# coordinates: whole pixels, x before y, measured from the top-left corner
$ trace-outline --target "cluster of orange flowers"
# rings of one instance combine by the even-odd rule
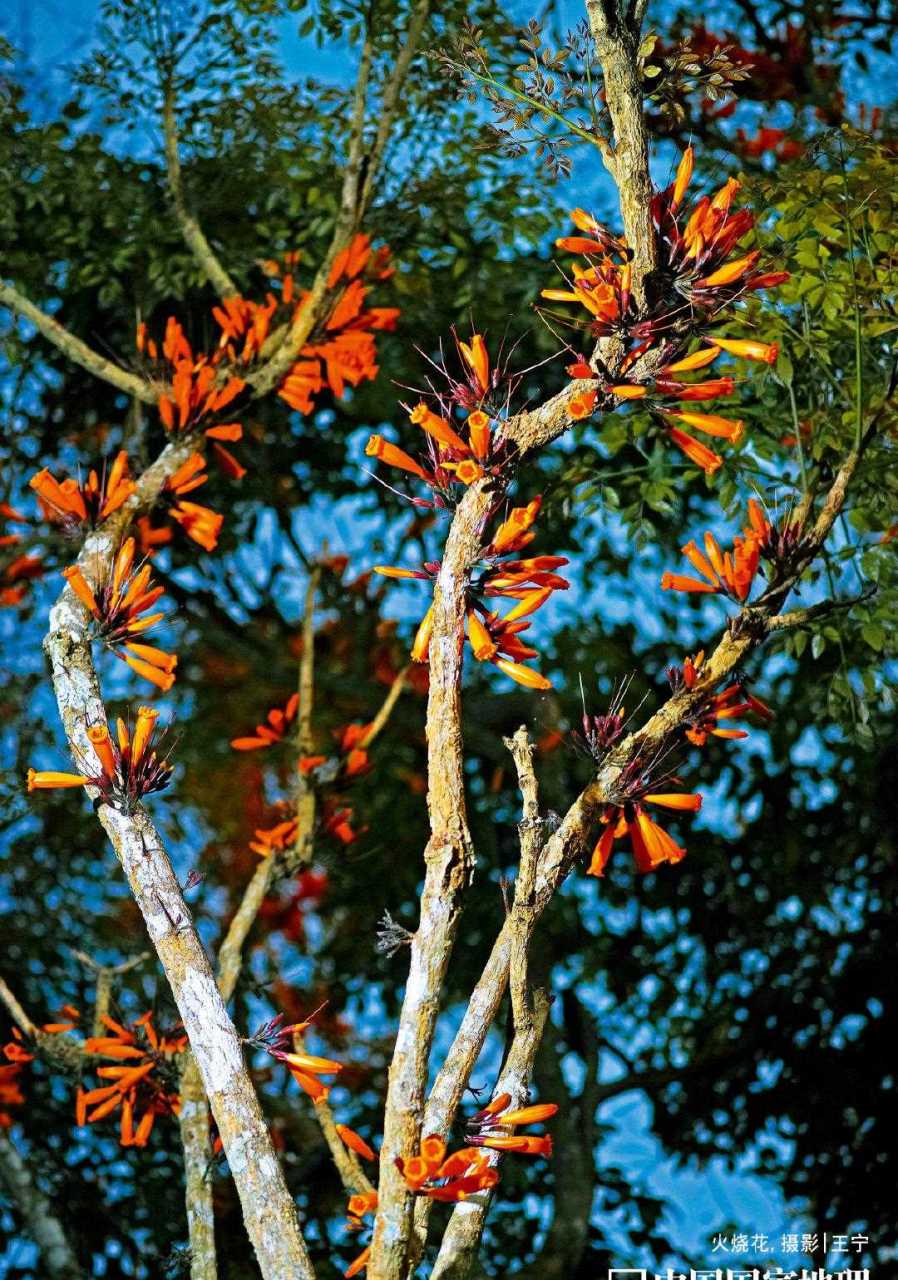
[[[133,736],[124,719],[118,718],[114,739],[106,723],[88,726],[87,735],[96,761],[81,760],[82,767],[92,771],[79,774],[65,772],[28,770],[27,781],[28,791],[90,786],[97,789],[105,802],[113,805],[123,812],[130,812],[135,804],[146,795],[164,789],[170,781],[173,770],[168,755],[161,752],[161,745],[156,739],[156,724],[159,713],[153,707],[141,706],[138,710]]]
[[[120,1141],[122,1146],[146,1146],[157,1117],[179,1114],[180,1100],[177,1088],[178,1074],[176,1059],[189,1045],[185,1034],[158,1034],[154,1027],[152,1011],[148,1011],[126,1027],[105,1015],[100,1019],[110,1035],[86,1038],[82,1045],[84,1053],[104,1060],[104,1065],[95,1068],[99,1079],[111,1082],[89,1090],[78,1089],[76,1097],[76,1121],[80,1125],[93,1123],[120,1111]]]
[[[732,203],[740,185],[732,177],[716,195],[700,197],[687,217],[679,212],[693,172],[694,154],[690,146],[682,157],[674,183],[653,198],[652,214],[660,260],[659,276],[668,283],[646,316],[637,309],[632,296],[630,250],[624,241],[613,236],[583,209],[573,210],[572,219],[583,235],[558,239],[558,247],[587,257],[586,266],[574,265],[569,287],[544,289],[543,298],[579,304],[591,315],[589,330],[595,337],[616,336],[628,348],[621,371],[626,373],[645,352],[660,346],[666,361],[660,371],[637,382],[607,383],[602,390],[612,401],[647,400],[662,417],[668,439],[710,475],[723,463],[719,456],[684,430],[683,426],[736,444],[744,432],[744,423],[715,415],[676,409],[664,401],[703,401],[732,395],[736,384],[730,376],[690,384],[679,376],[709,365],[724,351],[738,357],[772,364],[777,358],[777,345],[707,335],[707,325],[746,292],[775,286],[788,279],[788,272],[757,273],[759,250],[732,256],[755,220],[747,209],[732,213]],[[572,400],[570,417],[586,417],[596,404],[597,392],[589,392]],[[567,369],[572,378],[593,379],[598,375],[582,358]],[[711,345],[686,354],[688,342],[695,332]]]
[[[110,1083],[86,1091],[79,1086],[76,1094],[75,1113],[77,1125],[96,1122],[120,1110],[120,1138],[122,1146],[146,1146],[157,1116],[178,1114],[180,1101],[176,1086],[178,1072],[173,1060],[188,1047],[185,1035],[159,1035],[153,1025],[151,1011],[132,1022],[130,1030],[105,1015],[100,1019],[111,1035],[103,1037],[86,1037],[78,1043],[84,1056],[105,1059],[104,1064],[95,1070],[99,1078]],[[3,1053],[12,1065],[0,1069],[0,1104],[11,1105],[23,1101],[14,1078],[35,1055],[24,1047],[22,1034],[14,1027],[12,1040],[4,1046]],[[58,1034],[76,1030],[81,1018],[80,1010],[65,1004],[61,1011],[68,1021],[45,1023],[39,1029],[44,1034]],[[4,1095],[3,1080],[10,1082]],[[0,1112],[0,1125],[4,1125],[4,1117]],[[13,1098],[11,1089],[20,1094]]]
[[[164,691],[168,691],[174,683],[178,657],[143,642],[146,633],[166,616],[161,612],[146,613],[164,595],[164,587],[152,585],[150,564],[145,563],[138,569],[134,569],[135,539],[129,536],[122,544],[111,565],[104,566],[103,578],[92,587],[78,564],[65,568],[62,575],[92,618],[96,635],[139,675]]]
[[[16,1025],[11,1030],[12,1039],[3,1046],[2,1052],[7,1061],[7,1065],[0,1067],[0,1128],[9,1128],[15,1120],[10,1109],[24,1104],[25,1099],[22,1093],[19,1078],[25,1066],[36,1058],[25,1046],[23,1034]],[[66,1020],[45,1023],[37,1029],[45,1035],[56,1035],[75,1029],[80,1017],[79,1011],[67,1003],[59,1010]]]
[[[525,660],[538,656],[538,651],[524,644],[518,637],[531,625],[526,619],[544,605],[555,590],[568,588],[568,582],[553,571],[569,562],[562,556],[539,556],[521,559],[502,559],[509,553],[523,550],[536,536],[532,528],[541,507],[541,497],[536,497],[525,507],[513,508],[482,552],[480,572],[473,573],[467,589],[467,639],[476,660],[491,662],[512,679],[528,688],[543,690],[551,688],[551,681],[525,664]],[[435,580],[440,572],[440,562],[431,562],[418,569],[379,565],[374,571],[389,578]],[[418,627],[411,653],[414,662],[425,662],[428,656],[433,624],[433,609],[431,605]],[[498,597],[518,601],[503,617],[489,607],[487,601]]]
[[[487,476],[498,476],[509,455],[501,433],[500,409],[489,402],[500,376],[491,372],[489,353],[482,335],[475,333],[468,344],[455,339],[458,353],[466,372],[464,382],[446,375],[449,389],[446,394],[434,397],[438,412],[422,398],[409,412],[410,421],[424,432],[426,453],[420,461],[379,434],[370,436],[365,454],[417,477],[434,490],[433,500],[413,499],[416,505],[445,509],[453,504],[453,484],[467,486]],[[464,414],[464,422],[452,423],[456,409]]]
[[[338,755],[314,754],[300,756],[297,766],[299,773],[314,782],[328,785],[336,791],[367,771],[370,766],[367,745],[372,725],[349,724],[335,731]],[[283,740],[296,717],[299,703],[299,694],[293,694],[282,707],[271,708],[264,724],[256,725],[254,734],[231,739],[231,747],[242,752],[265,749]],[[324,798],[319,817],[319,831],[345,845],[355,842],[361,832],[352,826],[352,808],[339,805],[332,794]],[[294,812],[270,828],[257,828],[249,848],[262,857],[290,848],[296,839],[299,824]]]
[[[774,713],[763,701],[749,691],[742,678],[709,697],[685,721],[685,736],[694,745],[703,747],[710,735],[726,739],[741,739],[748,736],[747,731],[730,725],[730,721],[751,714],[764,721],[772,719]],[[705,654],[703,650],[685,659],[682,667],[673,666],[668,668],[667,675],[671,688],[675,691],[682,687],[690,689],[697,685],[704,663]]]
[[[604,829],[593,851],[587,875],[602,877],[616,840],[625,837],[629,838],[637,871],[647,873],[663,864],[680,862],[687,850],[676,843],[666,830],[653,820],[643,807],[648,804],[678,811],[699,812],[702,802],[702,795],[656,791],[651,769],[647,769],[637,758],[624,772],[617,783],[621,799],[604,807],[599,819]]]
[[[29,485],[37,494],[44,518],[67,526],[85,524],[94,528],[118,509],[136,492],[136,485],[129,475],[129,463],[127,451],[120,450],[108,470],[104,467],[101,475],[92,467],[85,482],[80,483],[70,476],[60,482],[55,479],[47,468],[43,468],[30,479]]]
[[[238,442],[244,434],[241,422],[223,420],[233,415],[234,405],[247,386],[245,375],[252,364],[263,357],[271,334],[296,324],[308,300],[308,292],[297,289],[294,274],[299,255],[292,253],[281,263],[269,261],[262,266],[279,284],[279,293],[269,292],[264,304],[237,296],[226,298],[212,313],[222,333],[212,353],[195,352],[176,317],[169,317],[161,347],[149,334],[145,322],[138,327],[137,348],[153,375],[170,373],[170,386],[160,394],[157,409],[168,432],[202,432],[212,443],[213,456],[225,475],[239,481],[247,471],[224,444]],[[319,343],[305,345],[278,388],[278,395],[297,411],[310,413],[316,396],[326,387],[339,398],[347,385],[356,386],[377,376],[375,331],[393,329],[399,313],[395,308],[365,308],[370,283],[390,277],[389,249],[372,250],[369,238],[360,233],[334,261],[327,284],[337,295]],[[215,549],[224,517],[184,496],[209,478],[198,474],[206,464],[197,452],[167,482],[165,491],[176,499],[169,513],[191,538],[208,551]],[[145,516],[138,522],[144,551],[147,555],[169,538]]]
[[[465,1146],[450,1154],[443,1138],[437,1135],[422,1137],[417,1153],[407,1159],[397,1158],[396,1165],[410,1191],[434,1201],[459,1204],[480,1192],[492,1189],[500,1180],[499,1170],[489,1159],[488,1151],[547,1157],[552,1156],[552,1138],[543,1134],[518,1134],[516,1129],[548,1120],[558,1112],[558,1104],[550,1103],[511,1108],[511,1095],[503,1092],[469,1120]],[[377,1209],[377,1191],[366,1194],[352,1196],[348,1203],[349,1229],[360,1230],[363,1226],[362,1218]],[[370,1245],[343,1271],[346,1277],[356,1276],[366,1268],[370,1255]]]
[[[780,534],[768,519],[759,503],[753,498],[748,501],[748,524],[743,531],[744,536],[734,537],[732,551],[723,552],[716,538],[709,530],[704,536],[704,553],[693,539],[682,548],[682,552],[702,577],[675,574],[666,570],[661,579],[661,589],[695,593],[720,594],[740,603],[745,602],[750,594],[762,557],[780,562],[795,552],[801,544],[800,531],[788,524]]]
[[[161,355],[173,370],[170,390],[159,397],[159,412],[164,425],[170,431],[198,430],[205,420],[218,418],[244,391],[247,381],[232,370],[244,372],[266,354],[266,344],[273,333],[296,324],[309,300],[309,292],[297,288],[295,275],[299,254],[289,253],[282,263],[267,260],[262,266],[279,287],[278,293],[269,291],[263,304],[239,296],[227,297],[212,312],[222,334],[213,353],[195,353],[175,317],[168,320]],[[293,408],[305,414],[312,411],[315,396],[327,386],[337,398],[342,396],[346,385],[356,386],[377,376],[375,331],[393,329],[399,313],[395,308],[365,308],[370,283],[386,279],[392,274],[387,247],[374,252],[367,236],[358,233],[349,247],[336,257],[328,279],[328,289],[339,293],[325,323],[322,341],[304,346],[278,388],[278,395]],[[240,424],[215,422],[202,430],[215,441],[240,439]],[[139,326],[137,349],[155,363],[160,359],[160,351],[144,325]],[[232,472],[235,461],[218,442],[213,452]]]

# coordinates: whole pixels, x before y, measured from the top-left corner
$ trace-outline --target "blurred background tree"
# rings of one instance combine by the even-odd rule
[[[572,881],[542,922],[537,952],[556,999],[537,1078],[545,1094],[565,1095],[552,1167],[510,1169],[488,1231],[484,1273],[587,1278],[609,1264],[707,1262],[714,1232],[769,1232],[771,1248],[739,1260],[797,1262],[779,1251],[779,1230],[863,1233],[873,1265],[889,1259],[895,1086],[885,1049],[897,1015],[890,939],[896,926],[895,547],[894,419],[867,459],[824,575],[839,593],[868,599],[771,647],[751,678],[778,718],[748,739],[695,757],[707,801],[681,866],[641,879],[619,858],[601,883]],[[361,450],[368,432],[402,423],[401,401],[473,326],[522,373],[522,402],[562,386],[564,361],[542,362],[585,341],[566,320],[533,312],[541,288],[557,282],[552,245],[578,204],[606,216],[611,193],[587,136],[603,107],[577,5],[550,5],[534,28],[530,10],[440,4],[411,73],[366,233],[391,247],[397,269],[376,300],[402,309],[395,335],[379,335],[380,377],[303,417],[275,399],[253,405],[243,481],[214,481],[226,521],[218,551],[201,559],[173,544],[154,563],[178,609],[179,682],[166,702],[178,727],[176,791],[156,806],[182,875],[202,875],[190,898],[209,946],[219,942],[258,858],[247,846],[287,785],[287,756],[238,755],[228,746],[296,688],[299,624],[309,564],[326,555],[317,606],[315,748],[327,755],[341,726],[370,720],[408,654],[418,599],[369,577],[373,563],[433,556],[434,524],[366,474]],[[738,389],[748,429],[740,454],[706,485],[682,482],[695,471],[653,442],[647,417],[631,410],[589,425],[539,465],[551,548],[570,555],[573,587],[538,628],[556,689],[539,697],[472,671],[466,707],[472,811],[480,880],[496,887],[472,898],[450,976],[453,1000],[464,1001],[502,917],[501,875],[514,862],[517,792],[502,738],[525,721],[539,740],[544,802],[561,811],[589,766],[568,745],[583,707],[598,710],[627,678],[627,707],[661,696],[666,669],[721,628],[721,605],[661,596],[657,583],[696,529],[737,527],[736,466],[770,505],[787,506],[803,477],[825,475],[893,374],[897,113],[881,74],[894,47],[892,6],[859,0],[848,15],[832,3],[723,3],[699,14],[658,5],[642,64],[659,186],[686,139],[695,137],[704,185],[737,171],[767,253],[794,276],[774,300],[749,304],[759,337],[781,344],[779,363],[748,375]],[[192,208],[238,287],[261,297],[264,260],[295,249],[311,274],[333,227],[352,80],[367,5],[241,0],[194,6],[83,0],[84,56],[43,84],[39,49],[17,48],[26,26],[7,19],[0,82],[0,259],[3,276],[95,347],[128,360],[139,320],[158,331],[174,313],[200,348],[209,341],[212,293],[184,243],[165,182],[160,98],[176,47],[183,178]],[[318,835],[313,871],[277,882],[261,911],[237,995],[236,1022],[247,1033],[277,1010],[299,1018],[327,1000],[319,1042],[349,1062],[334,1096],[352,1127],[376,1136],[404,961],[376,949],[383,912],[412,927],[426,823],[422,800],[423,696],[413,679],[372,752],[373,770],[352,787],[353,844]],[[113,965],[145,951],[141,922],[85,805],[23,795],[27,765],[58,760],[59,733],[40,648],[55,572],[3,612],[0,906],[5,942],[0,970],[36,1022],[68,1003],[90,1010],[94,977],[71,948]],[[146,1150],[121,1152],[113,1127],[74,1128],[73,1083],[40,1059],[29,1067],[13,1120],[37,1182],[50,1194],[88,1275],[175,1275],[188,1268],[177,1131],[160,1124]],[[76,367],[5,312],[2,323],[0,499],[31,512],[26,481],[40,464],[71,473],[123,445],[139,460],[153,457],[163,435],[154,415]],[[339,1226],[345,1197],[305,1098],[260,1065],[259,1082],[316,1258],[346,1263],[357,1251]],[[254,1275],[236,1198],[223,1170],[213,1170],[222,1278]],[[164,981],[147,960],[116,983],[115,1014],[173,1019]],[[43,1274],[12,1198],[2,1212],[7,1277]],[[375,65],[389,67],[404,5],[377,4]],[[16,555],[38,541],[54,569],[68,562],[65,541],[29,527]],[[503,1045],[491,1037],[476,1081],[489,1087]],[[119,676],[121,704],[140,695],[130,676]]]

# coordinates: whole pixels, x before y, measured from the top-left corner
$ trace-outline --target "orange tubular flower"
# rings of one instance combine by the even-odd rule
[[[716,339],[708,339],[707,341],[715,343],[712,347],[702,348],[666,366],[664,373],[675,373],[691,371],[705,367],[717,359],[720,353],[720,346],[716,343]]]
[[[705,340],[709,342],[731,354],[744,359],[766,363],[770,365],[775,364],[779,353],[779,348],[777,344],[769,344],[754,340],[744,339],[731,339],[714,336]]]
[[[357,1133],[346,1125],[337,1124],[335,1128],[343,1143],[351,1150],[366,1160],[372,1161],[376,1158],[376,1154],[369,1144]],[[352,1213],[352,1201],[350,1201],[350,1210]]]
[[[96,599],[79,566],[75,565],[62,570],[62,576],[65,577],[73,591],[84,606],[94,617],[100,617],[100,611]]]
[[[90,784],[91,778],[87,776],[63,772],[45,771],[39,771],[29,768],[27,776],[27,789],[29,793],[35,790],[78,787]]]
[[[486,555],[497,555],[507,552],[521,550],[536,536],[529,531],[535,521],[541,508],[542,498],[538,496],[525,507],[513,509],[508,517],[500,526],[487,550]]]
[[[670,199],[670,208],[675,211],[679,208],[692,177],[694,169],[694,149],[690,144],[686,149],[679,163],[672,193]]]
[[[347,1280],[352,1277],[357,1275],[367,1267],[371,1252],[371,1247],[369,1244],[362,1252],[350,1265],[343,1273]]]
[[[483,1146],[491,1149],[521,1154],[548,1157],[552,1155],[552,1140],[550,1136],[530,1136],[520,1135],[504,1136],[498,1136],[486,1137],[481,1140]]]
[[[735,537],[732,552],[723,553],[713,534],[709,532],[704,537],[705,553],[701,551],[695,542],[691,541],[682,548],[683,553],[702,576],[702,579],[664,572],[661,583],[663,590],[721,594],[741,603],[748,598],[759,566],[761,549],[761,536],[750,526],[747,537]],[[751,517],[765,528],[769,527],[757,511]]]
[[[410,655],[413,661],[421,663],[427,661],[429,653],[429,646],[433,628],[433,605],[427,611],[418,627],[412,647]]]
[[[470,344],[459,342],[458,347],[475,380],[481,396],[485,396],[490,389],[490,374],[489,357],[483,337],[479,334],[473,334]]]
[[[524,1124],[540,1123],[553,1117],[559,1110],[558,1104],[548,1103],[544,1104],[537,1104],[510,1111],[499,1112],[497,1123],[514,1126]]]
[[[751,714],[765,721],[772,719],[774,713],[765,703],[746,690],[741,682],[736,682],[723,690],[708,697],[688,719],[685,736],[694,745],[701,747],[705,745],[709,736],[731,739],[742,739],[748,736],[747,730],[728,726],[725,722]],[[687,667],[685,663],[683,670],[672,668],[667,673],[672,689],[677,689],[681,683],[689,687]]]
[[[664,281],[646,311],[635,306],[630,287],[631,266],[627,247],[579,209],[572,216],[579,229],[588,231],[590,238],[573,236],[558,241],[559,247],[585,255],[585,264],[574,264],[566,288],[545,289],[542,296],[551,300],[577,303],[588,314],[582,325],[593,338],[612,335],[625,351],[619,373],[636,366],[639,355],[671,344],[668,366],[655,378],[620,380],[606,390],[620,401],[647,399],[655,391],[685,401],[701,401],[733,393],[733,379],[724,378],[701,384],[677,383],[672,376],[710,364],[723,349],[745,358],[773,362],[776,358],[775,345],[707,337],[701,332],[747,291],[771,287],[789,278],[787,273],[756,273],[760,253],[738,248],[755,221],[748,210],[732,210],[739,183],[730,178],[716,195],[701,197],[688,212],[682,209],[694,170],[694,150],[689,146],[680,160],[674,181],[652,199],[651,214],[659,256],[659,275]],[[669,431],[670,440],[709,475],[721,467],[721,458],[675,426]],[[715,416],[674,414],[695,429],[736,442],[744,428]],[[687,342],[677,330],[687,309],[691,332],[714,345],[677,359],[678,352]],[[572,377],[589,377],[592,371],[582,358],[567,369]],[[586,408],[577,398],[575,417]]]
[[[594,848],[586,874],[602,878],[616,840],[629,836],[637,871],[644,874],[665,863],[677,863],[685,856],[686,850],[646,813],[645,805],[654,805],[680,812],[699,812],[703,798],[697,794],[684,794],[656,789],[652,764],[647,767],[637,756],[622,772],[617,785],[618,797],[606,806],[600,817],[603,830]]]
[[[128,456],[126,451],[119,451],[107,472],[104,464],[102,477],[95,470],[91,470],[85,483],[79,483],[70,478],[59,483],[45,467],[32,477],[29,484],[38,496],[45,517],[63,524],[82,523],[95,527],[123,505],[136,491],[136,486],[128,474]]]
[[[99,762],[103,775],[110,780],[114,778],[116,770],[116,764],[109,730],[106,724],[88,727],[87,735]]]
[[[439,417],[425,404],[421,402],[411,411],[410,420],[413,424],[418,425],[431,437],[447,449],[456,451],[464,457],[469,456],[470,451],[467,445],[444,418]]]
[[[519,663],[500,657],[495,659],[495,665],[513,680],[525,687],[544,692],[552,687],[551,681],[537,672]]]
[[[717,415],[710,415],[682,410],[677,410],[666,408],[663,411],[666,416],[675,418],[704,433],[712,436],[725,439],[732,443],[737,443],[741,438],[744,432],[744,422],[740,420],[730,420]]]
[[[396,446],[385,440],[382,436],[375,434],[370,437],[365,450],[367,455],[383,461],[390,465],[404,470],[416,475],[422,479],[427,479],[427,474],[424,470],[412,457]]]
[[[92,590],[78,565],[72,566],[63,571],[63,575],[81,602],[92,615],[94,634],[141,676],[165,691],[169,691],[175,680],[176,656],[142,642],[143,635],[165,616],[162,612],[146,613],[164,594],[163,588],[151,586],[151,570],[147,564],[132,573],[136,541],[129,537],[121,546],[111,566],[107,566],[104,581]]]
[[[707,474],[714,474],[722,464],[722,458],[689,435],[677,428],[669,428],[668,435],[671,440],[687,457]]]
[[[480,410],[476,410],[469,415],[466,422],[469,432],[470,446],[475,456],[482,461],[488,457],[490,450],[491,431],[490,426],[490,420],[487,414]]]
[[[282,740],[285,736],[288,728],[296,718],[299,700],[298,694],[293,693],[282,708],[275,707],[269,711],[266,724],[257,725],[255,735],[231,739],[231,745],[235,750],[244,751],[263,749]]]
[[[491,660],[497,654],[498,648],[491,635],[489,630],[481,621],[475,612],[469,611],[467,616],[468,630],[468,639],[475,657],[479,661]]]

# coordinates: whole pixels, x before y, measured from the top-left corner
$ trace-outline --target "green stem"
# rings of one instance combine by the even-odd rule
[[[575,124],[562,114],[524,93],[496,80],[490,75],[477,72],[471,68],[454,62],[448,63],[462,74],[466,74],[493,89],[498,93],[518,100],[530,106],[544,115],[563,125],[576,136],[596,147],[604,154],[608,145],[605,139],[595,135]]]

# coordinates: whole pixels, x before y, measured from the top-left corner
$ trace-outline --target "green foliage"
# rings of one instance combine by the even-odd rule
[[[749,741],[693,751],[682,768],[715,801],[685,835],[690,855],[678,868],[640,880],[618,854],[600,887],[576,875],[540,926],[537,962],[558,996],[538,1088],[573,1092],[556,1170],[518,1169],[489,1231],[487,1274],[535,1258],[533,1205],[551,1215],[567,1159],[579,1158],[596,1206],[573,1276],[591,1274],[644,1248],[661,1261],[676,1231],[653,1177],[605,1156],[615,1079],[653,1100],[653,1132],[681,1162],[755,1162],[822,1220],[883,1225],[895,1176],[883,1044],[897,1013],[889,948],[895,931],[894,676],[898,541],[880,540],[896,522],[895,411],[885,403],[895,358],[894,174],[892,150],[844,129],[793,165],[742,174],[765,253],[794,276],[781,292],[747,302],[732,331],[780,343],[778,364],[746,368],[737,392],[746,438],[708,482],[660,440],[647,415],[631,408],[585,426],[521,478],[520,494],[547,493],[539,551],[569,554],[575,590],[536,628],[558,689],[539,698],[480,670],[467,673],[465,727],[478,877],[449,976],[447,1013],[458,1014],[503,919],[501,879],[515,865],[518,797],[502,739],[524,721],[543,742],[538,759],[544,811],[564,812],[590,765],[547,736],[579,723],[581,674],[591,710],[603,709],[615,684],[635,673],[626,704],[646,710],[665,696],[665,668],[714,639],[727,619],[720,601],[681,604],[656,588],[685,538],[708,526],[737,532],[751,490],[782,511],[807,483],[821,489],[872,414],[881,418],[829,556],[800,586],[795,608],[832,594],[861,601],[774,640],[750,675],[778,718]],[[316,747],[327,752],[339,725],[370,720],[384,695],[382,662],[403,663],[421,601],[355,578],[377,562],[438,556],[445,525],[412,520],[406,502],[370,483],[358,461],[363,428],[409,429],[396,403],[423,381],[452,324],[513,346],[525,400],[534,403],[564,383],[563,361],[535,367],[560,345],[530,311],[553,272],[543,247],[578,191],[534,178],[531,165],[475,146],[485,123],[479,104],[449,102],[435,64],[417,60],[383,182],[364,229],[393,248],[398,271],[377,300],[403,309],[396,335],[379,335],[380,379],[304,420],[277,401],[253,406],[243,485],[212,481],[208,500],[228,516],[219,553],[201,558],[180,544],[156,563],[177,608],[177,783],[156,807],[183,881],[192,868],[205,876],[191,900],[209,946],[218,942],[256,862],[247,842],[290,783],[287,757],[237,757],[226,744],[294,690],[304,565],[323,549],[352,557],[346,576],[324,575],[316,650]],[[213,246],[242,289],[259,298],[266,285],[257,260],[299,247],[308,281],[332,231],[352,77],[288,76],[271,51],[286,24],[351,67],[363,6],[254,0],[189,8],[108,0],[101,53],[79,72],[67,103],[48,120],[37,116],[12,67],[0,92],[0,251],[6,276],[85,340],[127,362],[138,318],[157,330],[175,313],[200,347],[209,338],[212,295],[181,240],[166,192],[158,111],[165,74],[176,82],[187,194]],[[364,834],[346,850],[321,841],[314,870],[328,879],[320,907],[289,880],[271,893],[235,1003],[242,1031],[279,1009],[298,1016],[329,1000],[322,1046],[352,1063],[353,1092],[334,1090],[342,1120],[376,1135],[405,958],[374,949],[383,911],[412,928],[427,824],[422,797],[423,697],[405,693],[351,798]],[[60,741],[39,647],[47,608],[72,547],[62,536],[49,552],[54,572],[19,615],[4,614],[2,836],[4,974],[38,1021],[67,1000],[90,1009],[90,977],[72,961],[71,944],[111,961],[143,950],[142,928],[89,809],[67,795],[26,801],[20,783],[29,764],[58,762]],[[184,1237],[177,1142],[161,1125],[148,1151],[124,1161],[108,1127],[73,1132],[72,1090],[37,1064],[27,1080],[26,1140],[86,1263],[101,1259],[109,1277],[177,1270]],[[37,465],[85,467],[122,444],[145,461],[165,439],[154,413],[136,411],[16,323],[2,320],[2,498],[18,504]],[[263,1072],[259,1084],[321,1267],[353,1255],[338,1225],[345,1201],[306,1101]],[[441,4],[425,43],[443,47],[467,14],[505,66],[520,58],[512,29],[491,5]],[[230,1179],[213,1169],[223,1280],[253,1275]],[[174,1015],[151,963],[115,991],[116,1013]],[[405,5],[380,5],[374,73],[379,90],[391,66]],[[529,50],[525,84],[568,83],[540,48]],[[505,1039],[500,1024],[474,1080],[490,1088]],[[141,694],[124,677],[113,682],[113,712]],[[661,33],[665,46],[683,49],[689,25],[675,21]],[[708,170],[734,163],[709,143],[700,160]]]

